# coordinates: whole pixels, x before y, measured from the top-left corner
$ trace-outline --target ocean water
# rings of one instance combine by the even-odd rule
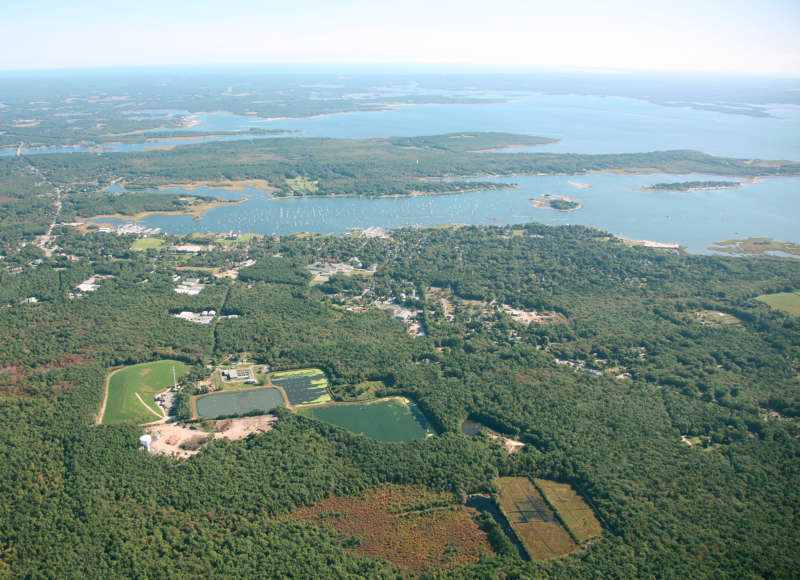
[[[541,95],[505,95],[509,102],[484,104],[400,105],[386,111],[347,113],[300,119],[264,119],[221,113],[203,113],[192,116],[198,123],[193,129],[227,131],[257,128],[295,130],[303,137],[358,138],[428,135],[465,131],[496,131],[539,135],[561,139],[558,144],[514,150],[584,153],[630,153],[674,149],[693,149],[716,155],[749,158],[800,160],[800,107],[788,105],[776,106],[770,109],[775,118],[763,118],[663,106],[632,98],[579,95]]]
[[[537,151],[587,153],[630,153],[674,149],[693,149],[716,155],[748,158],[800,160],[800,107],[792,105],[777,105],[768,109],[774,117],[764,118],[664,106],[633,98],[572,95],[493,93],[491,97],[507,99],[503,103],[459,104],[397,105],[386,111],[344,113],[297,119],[269,119],[218,112],[188,115],[197,124],[182,131],[247,131],[252,128],[298,131],[289,137],[358,138],[427,135],[466,131],[497,131],[539,135],[561,139],[555,144],[512,151]],[[186,145],[186,141],[176,139],[158,143],[106,144],[107,151],[128,152],[146,150],[155,146]],[[243,135],[206,137],[192,143],[270,138],[276,135],[257,136]],[[23,150],[25,154],[56,152],[88,152],[87,147],[62,147],[62,148]],[[15,151],[5,150],[1,154],[15,154]]]
[[[315,198],[267,199],[262,191],[226,192],[198,189],[193,192],[232,199],[244,195],[248,199],[242,204],[214,209],[197,222],[191,216],[149,216],[141,223],[173,234],[226,231],[287,234],[303,231],[340,234],[354,228],[378,226],[388,229],[412,225],[428,226],[449,223],[484,224],[510,224],[534,221],[555,225],[569,223],[594,226],[624,237],[682,244],[693,252],[704,252],[716,241],[755,236],[800,243],[800,228],[796,224],[800,211],[800,178],[766,179],[739,189],[699,191],[689,193],[636,191],[643,185],[666,181],[730,179],[718,176],[628,175],[601,173],[575,177],[545,176],[500,178],[496,181],[521,184],[522,188],[461,194],[380,199],[358,198]],[[472,104],[397,105],[385,111],[347,113],[296,119],[270,119],[219,112],[188,115],[197,124],[184,130],[189,136],[192,130],[243,131],[256,128],[298,131],[289,137],[354,138],[426,135],[463,131],[497,131],[541,135],[561,139],[558,143],[524,150],[584,153],[617,153],[675,149],[693,149],[717,155],[748,158],[800,160],[800,105],[777,105],[766,107],[773,117],[755,117],[659,105],[641,99],[570,94],[544,94],[493,91],[476,94],[505,102]],[[565,195],[582,203],[582,210],[566,212],[535,208],[529,200],[545,193]],[[111,148],[117,151],[137,151],[154,147],[186,143],[177,139],[160,143],[119,144]],[[128,111],[132,115],[183,114],[187,111]],[[252,135],[210,137],[200,141],[254,139]],[[583,190],[569,184],[572,179],[592,186]],[[420,94],[432,91],[405,87],[397,94],[417,90]],[[466,95],[469,91],[440,91],[448,95]],[[83,148],[62,148],[58,151],[87,151]],[[509,156],[523,150],[517,149],[508,151]]]
[[[608,173],[595,173],[581,176],[520,176],[489,179],[499,183],[518,184],[521,188],[453,194],[390,198],[267,198],[262,191],[250,189],[238,193],[201,188],[193,190],[195,194],[223,196],[227,199],[246,198],[242,203],[213,209],[197,222],[190,216],[153,215],[142,219],[140,224],[174,234],[201,232],[233,232],[283,235],[300,232],[342,234],[352,229],[379,226],[385,229],[419,225],[462,224],[500,225],[536,222],[552,225],[577,224],[596,227],[622,237],[680,244],[695,253],[705,253],[711,244],[733,238],[770,237],[780,241],[795,241],[800,238],[797,217],[800,213],[800,177],[767,179],[735,189],[703,190],[686,193],[639,191],[641,187],[661,182],[720,180],[731,181],[728,177],[709,175],[624,175]],[[566,212],[536,208],[531,200],[545,194],[566,196],[584,205],[581,210]],[[570,182],[592,186],[581,189]]]

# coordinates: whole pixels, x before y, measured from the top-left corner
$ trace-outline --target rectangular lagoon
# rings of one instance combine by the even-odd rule
[[[203,418],[212,418],[227,415],[243,414],[255,410],[261,410],[268,411],[280,406],[284,406],[284,400],[277,388],[265,388],[233,392],[229,392],[203,396],[196,399],[196,406],[198,415]]]

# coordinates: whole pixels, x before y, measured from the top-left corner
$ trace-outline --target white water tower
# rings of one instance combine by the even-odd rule
[[[152,436],[149,434],[145,434],[141,436],[140,435],[139,441],[140,445],[142,445],[145,449],[145,450],[149,451],[149,448],[152,441]]]

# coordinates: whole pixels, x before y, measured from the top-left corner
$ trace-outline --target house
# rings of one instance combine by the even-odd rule
[[[183,311],[177,314],[173,314],[174,317],[193,322],[201,324],[210,324],[214,320],[214,316],[206,311],[200,314],[188,311]]]
[[[223,378],[229,381],[235,381],[242,380],[246,381],[251,379],[250,373],[249,369],[225,369],[221,371]]]
[[[410,310],[400,309],[394,312],[394,318],[402,320],[407,321],[414,317],[414,315]]]
[[[76,289],[82,292],[94,292],[99,288],[99,284],[96,283],[98,276],[92,276],[77,286]]]
[[[175,290],[176,293],[191,295],[197,295],[204,289],[205,285],[200,282],[200,280],[195,278],[196,279],[187,279],[180,284]]]

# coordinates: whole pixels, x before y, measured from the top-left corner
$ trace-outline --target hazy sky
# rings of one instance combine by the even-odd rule
[[[534,68],[580,67],[585,68],[653,69],[800,74],[800,0],[523,0],[225,0],[5,0],[0,17],[0,69],[177,64],[311,62],[426,63]]]

